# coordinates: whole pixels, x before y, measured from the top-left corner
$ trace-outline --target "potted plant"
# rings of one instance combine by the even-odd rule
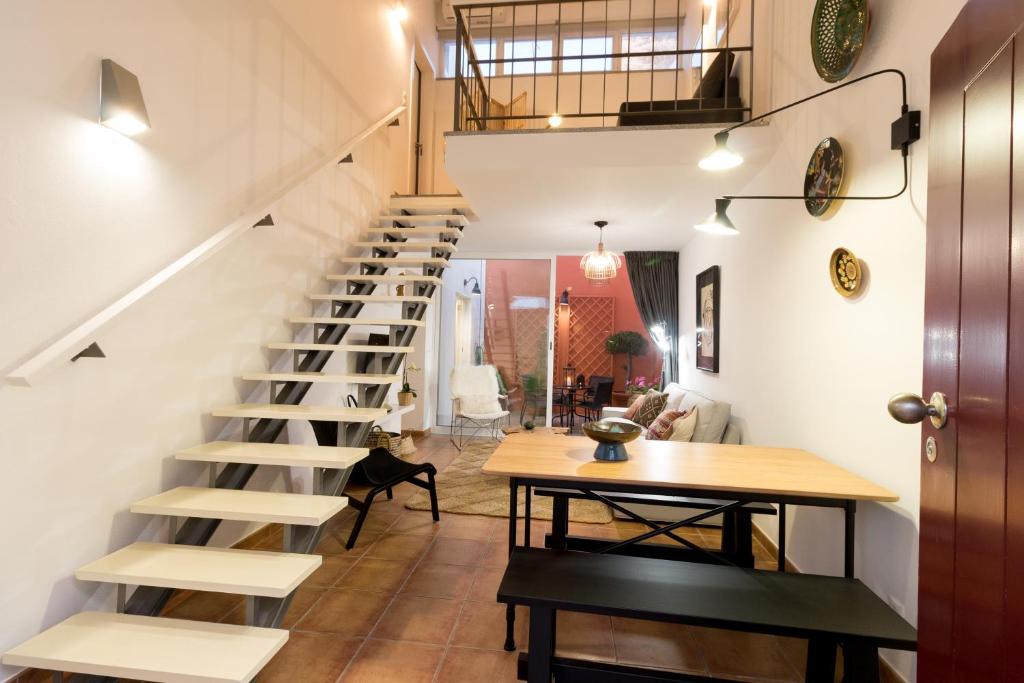
[[[652,389],[659,389],[658,383],[649,381],[645,376],[638,376],[627,382],[626,389],[628,396],[628,404],[632,404],[637,398]]]
[[[421,370],[415,363],[409,362],[405,366],[403,372],[403,384],[401,389],[398,393],[398,402],[400,406],[408,406],[413,404],[413,400],[417,397],[417,393],[412,388],[409,382],[409,377],[410,373],[415,373]]]
[[[632,376],[632,361],[634,356],[643,356],[648,352],[649,344],[646,338],[634,331],[620,331],[609,336],[605,342],[605,349],[612,355],[626,354],[627,358],[625,368],[627,378]]]

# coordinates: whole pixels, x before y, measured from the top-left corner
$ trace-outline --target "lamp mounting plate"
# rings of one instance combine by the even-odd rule
[[[905,155],[911,144],[919,140],[921,136],[921,112],[916,110],[911,110],[904,108],[903,112],[900,118],[894,121],[891,126],[891,150],[901,150]]]

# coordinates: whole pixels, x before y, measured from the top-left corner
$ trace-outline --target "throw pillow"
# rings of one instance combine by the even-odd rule
[[[666,440],[673,431],[673,426],[676,420],[686,414],[681,411],[666,409],[665,408],[651,424],[648,430],[647,437],[648,440]]]
[[[681,442],[691,442],[698,420],[697,409],[694,409],[685,413],[673,422],[671,432],[666,440]]]
[[[681,405],[687,391],[677,384],[671,382],[665,389],[665,393],[667,393],[668,397],[666,409],[678,410],[682,410]]]
[[[667,395],[652,390],[645,398],[636,413],[632,419],[646,428],[649,427],[665,408],[667,401]]]
[[[635,421],[636,416],[647,396],[659,393],[653,389],[645,394],[637,396],[632,400],[623,416],[626,420]]]
[[[702,443],[720,443],[731,414],[731,404],[720,401],[713,401],[692,391],[687,393],[680,407],[681,410],[697,408],[698,418],[692,441]]]

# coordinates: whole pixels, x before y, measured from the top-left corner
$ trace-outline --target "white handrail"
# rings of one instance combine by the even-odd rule
[[[94,341],[91,337],[104,325],[177,274],[208,257],[252,229],[253,225],[272,212],[278,202],[313,174],[335,165],[352,152],[357,145],[381,128],[387,125],[407,108],[404,103],[343,144],[341,148],[327,158],[315,162],[277,190],[269,200],[243,215],[136,287],[36,354],[7,375],[7,382],[21,386],[31,386],[42,376],[73,357]]]

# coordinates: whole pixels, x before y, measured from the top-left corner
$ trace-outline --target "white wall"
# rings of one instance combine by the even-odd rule
[[[0,124],[7,133],[0,142],[0,310],[4,322],[0,345],[0,368],[9,369],[207,237],[306,166],[398,105],[409,83],[414,27],[391,22],[386,0],[96,0],[20,0],[5,3],[0,32]],[[333,168],[310,179],[275,212],[277,227],[256,229],[228,249],[171,282],[103,329],[96,338],[109,358],[83,361],[57,371],[34,389],[0,385],[0,515],[5,549],[0,568],[0,652],[84,607],[111,607],[109,588],[73,580],[73,569],[127,543],[163,533],[160,522],[127,512],[130,502],[175,485],[204,481],[200,468],[170,460],[175,450],[234,432],[237,426],[208,416],[212,406],[243,401],[256,388],[236,380],[239,373],[288,363],[260,348],[265,341],[290,339],[287,315],[309,313],[306,291],[328,291],[321,275],[403,181],[403,169],[395,169],[395,146],[408,149],[407,128],[387,129],[355,150],[356,165]],[[112,58],[139,75],[153,129],[131,140],[95,124],[102,57]],[[285,473],[258,476],[251,487],[293,488],[303,484]],[[225,525],[218,539],[227,543],[246,531],[240,525]],[[310,396],[337,405],[348,387]],[[292,438],[309,438],[308,425]],[[5,666],[0,680],[17,672]]]
[[[829,221],[811,218],[800,201],[735,201],[729,213],[741,233],[737,238],[697,237],[683,249],[681,266],[682,368],[684,383],[734,404],[734,413],[742,420],[745,443],[805,448],[899,493],[900,501],[895,505],[863,504],[857,518],[856,576],[916,622],[920,459],[918,429],[897,424],[886,414],[886,400],[897,391],[921,391],[922,368],[929,55],[963,4],[963,0],[873,3],[871,37],[853,77],[886,67],[902,68],[908,75],[910,107],[924,110],[924,139],[911,148],[911,191],[894,201],[846,202]],[[817,140],[830,135],[839,139],[847,152],[848,193],[887,194],[902,184],[899,153],[889,151],[889,123],[900,115],[898,82],[891,76],[864,83],[773,118],[769,130],[777,138],[777,152],[750,183],[739,187],[722,175],[721,193],[800,194],[804,167]],[[814,0],[791,0],[774,4],[773,100],[777,106],[827,87],[814,72],[807,39]],[[791,559],[805,572],[842,573],[842,517],[839,512],[790,507],[788,540]],[[721,373],[715,376],[694,369],[695,275],[713,264],[722,268]],[[856,301],[843,300],[830,285],[827,261],[837,246],[847,247],[866,263],[870,271],[867,292]],[[915,669],[912,655],[886,654],[910,680]],[[743,150],[743,131],[731,136],[737,150]],[[684,216],[688,225],[704,216]],[[708,197],[705,214],[713,209],[712,197]],[[775,535],[773,520],[764,526]]]

